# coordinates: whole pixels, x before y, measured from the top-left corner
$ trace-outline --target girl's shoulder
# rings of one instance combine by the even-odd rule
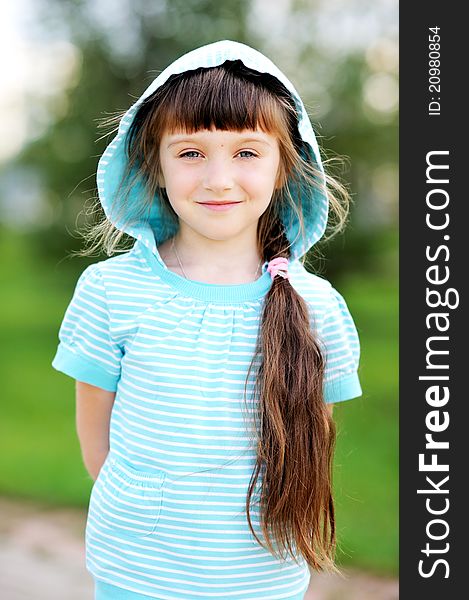
[[[291,283],[306,302],[310,311],[312,326],[326,358],[324,380],[325,384],[324,395],[327,403],[339,402],[360,396],[362,392],[358,374],[358,370],[360,354],[360,342],[357,328],[344,298],[332,285],[328,280],[312,273],[308,272],[300,262],[296,261],[289,270],[291,274]]]
[[[325,309],[332,303],[334,303],[334,298],[336,291],[328,280],[318,275],[308,271],[301,262],[298,260],[293,262],[289,268],[290,277],[290,281],[295,289],[307,302],[312,304],[318,308],[321,307]]]
[[[140,244],[136,244],[130,249],[94,263],[85,270],[90,271],[100,277],[103,287],[107,290],[115,290],[118,288],[124,290],[133,290],[138,295],[146,296],[149,290],[153,292],[156,288],[162,292],[167,289],[158,278],[156,278],[146,256],[142,251]]]
[[[106,306],[106,311],[112,327],[113,321],[120,323],[124,320],[131,323],[150,307],[170,302],[175,295],[175,291],[171,289],[155,275],[138,245],[134,245],[132,249],[126,251],[96,262],[87,267],[82,273],[77,283],[74,298],[79,303],[81,296],[87,296],[90,305],[90,297]]]
[[[326,279],[307,270],[299,261],[295,261],[289,270],[291,274],[290,279],[291,283],[295,289],[303,298],[306,302],[310,310],[312,316],[316,324],[320,327],[325,326],[329,326],[330,321],[336,322],[337,326],[353,327],[355,329],[352,316],[349,310],[345,299],[339,291]]]

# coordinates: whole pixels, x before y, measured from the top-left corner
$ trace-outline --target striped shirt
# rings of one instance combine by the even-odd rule
[[[220,598],[245,599],[283,599],[302,598],[309,582],[309,570],[303,559],[279,561],[256,542],[246,520],[245,499],[256,456],[253,432],[255,400],[243,402],[244,385],[255,348],[263,300],[272,282],[264,264],[262,276],[253,283],[237,285],[212,285],[188,280],[167,269],[145,245],[138,241],[130,251],[89,266],[80,277],[60,328],[58,349],[52,366],[74,378],[116,393],[110,424],[110,452],[92,489],[86,531],[86,565],[98,581],[129,591],[118,598],[136,598],[135,593],[168,600]],[[342,296],[325,280],[307,272],[298,260],[289,267],[290,282],[309,304],[313,329],[326,351],[325,402],[341,402],[362,394],[357,374],[359,345],[356,329]],[[255,532],[263,540],[255,505],[251,510]],[[248,378],[248,391],[252,389],[254,378]]]

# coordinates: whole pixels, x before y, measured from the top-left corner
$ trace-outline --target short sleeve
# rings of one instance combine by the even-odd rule
[[[331,287],[331,295],[319,336],[322,343],[326,362],[324,380],[324,397],[326,403],[333,403],[355,398],[362,395],[362,391],[358,375],[358,370],[360,354],[360,344],[356,327],[344,299],[335,289]]]
[[[105,290],[99,268],[96,263],[86,268],[78,279],[73,296],[67,308],[58,334],[59,344],[51,366],[57,370],[77,380],[97,386],[109,391],[116,391],[120,376],[122,352],[118,344],[112,339],[110,317]]]

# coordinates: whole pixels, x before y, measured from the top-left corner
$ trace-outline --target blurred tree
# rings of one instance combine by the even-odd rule
[[[332,84],[328,91],[333,103],[330,110],[323,118],[320,131],[327,131],[327,135],[319,139],[325,156],[332,160],[329,172],[347,184],[352,200],[349,222],[344,234],[337,236],[326,242],[319,243],[308,257],[308,263],[315,271],[333,278],[352,271],[376,271],[385,267],[396,275],[397,263],[397,240],[396,221],[385,219],[383,223],[376,217],[385,190],[378,190],[376,195],[372,194],[370,176],[381,164],[395,165],[397,183],[398,141],[398,125],[397,112],[379,125],[368,117],[363,100],[363,84],[370,75],[369,68],[362,55],[351,54],[338,64]],[[343,159],[335,161],[336,157]]]

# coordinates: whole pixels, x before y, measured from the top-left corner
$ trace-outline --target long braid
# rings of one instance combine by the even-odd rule
[[[335,425],[326,408],[323,397],[324,360],[319,346],[312,331],[311,316],[306,303],[287,279],[276,275],[265,299],[257,351],[261,358],[257,382],[261,428],[258,443],[257,461],[251,480],[246,502],[249,525],[254,536],[261,543],[253,528],[249,514],[249,506],[259,475],[263,473],[261,480],[262,531],[270,552],[275,553],[271,539],[271,531],[276,542],[293,556],[297,553],[292,547],[292,541],[314,569],[321,570],[325,565],[336,571],[330,556],[335,549],[335,525],[332,492],[332,463],[335,441]],[[265,221],[259,224],[260,243],[264,258],[269,261],[279,256],[290,257],[290,246],[281,220],[267,215]]]

